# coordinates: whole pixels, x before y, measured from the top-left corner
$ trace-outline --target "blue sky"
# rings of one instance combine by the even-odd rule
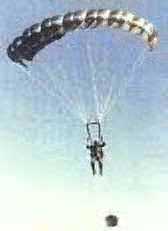
[[[168,2],[156,0],[149,1],[145,0],[107,1],[63,1],[49,0],[42,2],[38,0],[23,1],[6,0],[0,10],[1,55],[0,68],[0,95],[1,99],[0,114],[0,180],[1,184],[0,197],[0,228],[4,230],[52,230],[57,229],[72,230],[105,230],[104,223],[104,217],[108,212],[113,212],[120,217],[120,226],[115,230],[151,230],[166,229],[168,225],[165,215],[167,211],[167,164],[168,160],[167,153],[168,146],[167,142],[168,128],[167,92],[168,86],[167,70],[168,66],[167,61],[168,54],[167,43],[167,19]],[[11,62],[6,55],[5,50],[15,37],[21,35],[24,29],[37,22],[41,22],[44,18],[74,10],[87,8],[127,9],[151,21],[158,29],[160,40],[159,46],[151,54],[140,38],[133,35],[109,29],[100,29],[92,31],[80,31],[69,34],[57,44],[52,44],[38,54],[28,72]],[[108,113],[102,119],[103,134],[107,145],[105,149],[104,172],[104,177],[92,177],[89,162],[89,154],[85,148],[87,136],[85,126],[85,122],[89,116],[94,117],[97,111],[102,112],[106,109]],[[108,93],[111,88],[112,94],[108,101]],[[64,223],[65,216],[68,221]]]

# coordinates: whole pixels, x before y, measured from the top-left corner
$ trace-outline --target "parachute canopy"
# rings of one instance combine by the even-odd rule
[[[78,29],[96,28],[100,26],[115,28],[120,28],[124,30],[129,31],[136,34],[140,34],[151,50],[157,45],[158,41],[158,34],[156,30],[153,25],[143,18],[139,17],[132,13],[128,11],[116,10],[111,10],[100,9],[96,10],[84,10],[73,12],[69,12],[62,16],[56,16],[49,18],[45,19],[42,23],[38,23],[33,25],[29,28],[25,30],[21,36],[14,39],[7,49],[8,56],[12,61],[20,64],[26,67],[26,65],[22,60],[32,61],[34,57],[40,50],[44,48],[51,43],[62,38],[68,32]]]

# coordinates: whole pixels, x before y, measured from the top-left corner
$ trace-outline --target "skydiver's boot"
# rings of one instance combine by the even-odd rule
[[[95,162],[91,161],[91,166],[93,174],[94,176],[96,173],[95,166]]]
[[[103,165],[101,161],[99,160],[98,164],[99,162],[99,173],[102,177],[103,173]]]

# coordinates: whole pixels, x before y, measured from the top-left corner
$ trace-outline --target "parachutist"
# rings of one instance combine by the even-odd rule
[[[103,158],[104,154],[102,148],[105,146],[105,142],[103,142],[101,143],[95,140],[94,140],[93,144],[85,146],[89,149],[90,149],[91,162],[91,166],[93,174],[94,175],[96,174],[95,165],[95,161],[99,162],[98,163],[99,169],[99,173],[102,177],[103,173]]]
[[[99,173],[102,177],[103,173],[103,159],[104,153],[102,149],[106,144],[105,143],[103,140],[103,137],[101,135],[101,130],[99,121],[95,121],[97,122],[93,122],[87,123],[88,142],[86,148],[90,150],[90,152],[91,162],[90,162],[93,174],[94,175],[96,174],[95,165],[96,160],[98,163],[99,169]],[[98,141],[96,140],[95,139],[93,143],[93,139],[92,139],[89,127],[90,125],[94,125],[98,126]]]

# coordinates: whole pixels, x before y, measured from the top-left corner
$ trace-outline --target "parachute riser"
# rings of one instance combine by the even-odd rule
[[[95,121],[93,122],[89,122],[86,124],[86,128],[88,136],[87,140],[88,142],[92,142],[93,140],[93,138],[90,131],[90,127],[93,126],[97,126],[98,130],[98,134],[97,138],[98,136],[98,141],[102,142],[103,138],[101,134],[101,129],[100,122],[99,121]]]

